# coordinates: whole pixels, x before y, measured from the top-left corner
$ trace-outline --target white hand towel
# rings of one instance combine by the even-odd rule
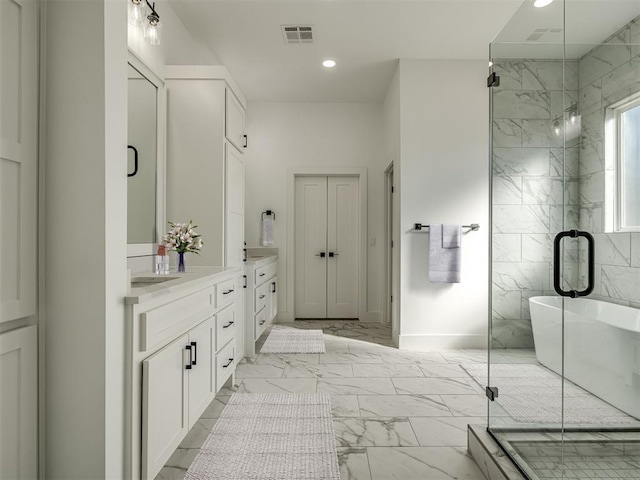
[[[442,225],[430,225],[429,232],[429,254],[428,277],[430,282],[445,283],[461,283],[461,259],[460,236],[455,234],[456,230],[460,230],[462,226]],[[459,246],[449,246],[457,243]]]
[[[274,242],[274,222],[272,218],[262,218],[262,246],[272,246]]]

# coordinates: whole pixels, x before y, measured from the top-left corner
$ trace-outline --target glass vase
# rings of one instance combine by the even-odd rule
[[[186,268],[185,261],[185,252],[178,252],[178,264],[177,271],[183,273],[187,270],[184,269]]]

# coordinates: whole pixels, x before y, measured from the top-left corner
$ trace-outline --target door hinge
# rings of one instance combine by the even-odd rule
[[[395,247],[394,246],[394,242],[392,239],[391,244],[391,248]]]
[[[486,396],[492,401],[494,401],[498,396],[498,388],[496,387],[491,387],[487,386],[486,389]]]
[[[492,87],[496,87],[500,86],[500,76],[499,76],[494,72],[492,72],[487,79],[487,87],[491,88]]]
[[[245,133],[245,135],[243,135],[244,140],[244,144],[243,147],[246,148],[248,147],[248,137]]]
[[[245,275],[243,275],[243,288],[247,289],[247,276]]]
[[[391,294],[390,298],[391,304],[393,301],[393,297]]]
[[[394,193],[394,188],[392,185],[391,189],[391,193]]]

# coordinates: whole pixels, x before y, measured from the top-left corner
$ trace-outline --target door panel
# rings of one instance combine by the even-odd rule
[[[0,231],[0,323],[33,315],[36,310],[36,288],[37,156],[38,72],[37,37],[37,1],[0,0],[0,96],[0,220],[2,227]]]
[[[328,216],[327,244],[329,254],[327,262],[327,318],[358,318],[358,301],[359,279],[358,271],[360,211],[359,198],[359,181],[357,177],[328,177],[328,202],[327,206]]]
[[[326,296],[327,268],[327,258],[319,256],[320,252],[326,252],[327,230],[327,177],[296,177],[295,186],[295,318],[326,318],[327,300]]]
[[[212,317],[194,328],[189,333],[189,342],[192,347],[193,351],[194,364],[189,372],[189,429],[191,429],[200,416],[215,396],[215,371],[213,371],[215,334],[214,331],[214,318]]]

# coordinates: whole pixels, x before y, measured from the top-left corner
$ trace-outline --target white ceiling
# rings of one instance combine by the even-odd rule
[[[172,6],[186,27],[196,39],[208,45],[231,72],[249,101],[298,102],[379,102],[383,99],[399,59],[488,59],[490,43],[519,8],[522,0],[223,0],[169,0]],[[290,45],[284,42],[280,28],[285,24],[314,26],[314,44]],[[598,32],[619,27],[620,14],[608,22],[606,16],[597,17]],[[322,68],[321,61],[327,58],[335,59],[338,65],[332,69]],[[611,4],[619,0],[599,0],[595,3]]]

